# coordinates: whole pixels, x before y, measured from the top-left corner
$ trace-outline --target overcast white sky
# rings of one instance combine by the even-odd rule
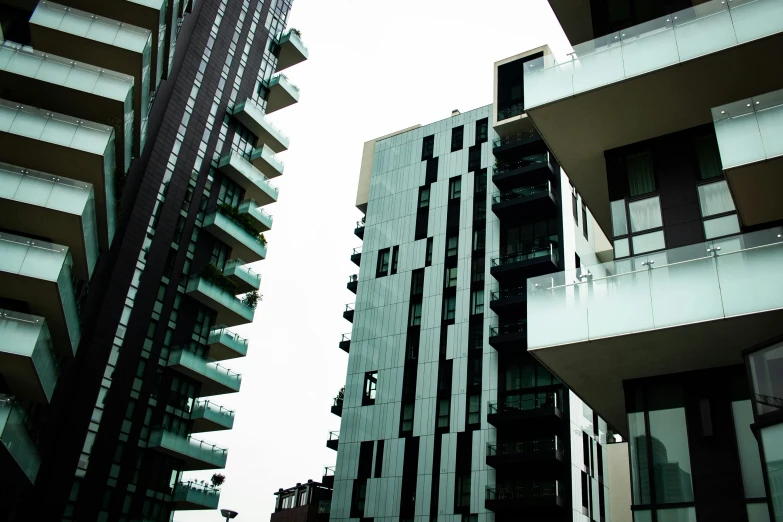
[[[216,397],[216,402],[237,411],[234,430],[195,435],[230,450],[219,507],[239,511],[238,521],[268,521],[274,507],[274,492],[311,479],[319,482],[324,466],[335,464],[336,453],[325,446],[329,431],[339,429],[340,419],[330,413],[333,397],[344,383],[348,355],[338,348],[341,333],[351,332],[351,325],[341,317],[344,306],[356,297],[345,288],[349,275],[359,271],[349,260],[351,249],[362,244],[352,231],[362,215],[354,206],[363,142],[415,124],[426,124],[449,117],[453,108],[466,111],[492,102],[493,62],[547,43],[559,56],[568,50],[568,43],[546,0],[295,0],[288,26],[300,28],[310,52],[309,60],[284,72],[301,90],[301,102],[269,116],[291,139],[290,150],[278,156],[286,165],[284,175],[273,182],[280,188],[279,202],[264,208],[274,216],[273,230],[267,233],[269,257],[253,267],[263,274],[260,302],[254,323],[234,330],[251,341],[247,358],[226,361],[228,367],[243,374],[241,393]],[[219,521],[219,511],[193,512],[177,512],[176,521]],[[212,471],[187,475],[208,481]]]

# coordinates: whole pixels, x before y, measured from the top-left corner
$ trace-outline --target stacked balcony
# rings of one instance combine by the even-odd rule
[[[235,283],[239,293],[245,293],[258,290],[260,286],[261,275],[253,270],[241,259],[234,259],[227,262],[223,272],[223,274]]]
[[[192,433],[199,433],[216,431],[229,430],[233,428],[234,418],[234,411],[230,410],[211,401],[202,399],[195,402],[191,413],[192,427]]]
[[[253,150],[250,156],[249,160],[252,165],[268,178],[273,178],[282,175],[284,171],[284,163],[276,158],[275,153],[268,145],[262,145],[262,146]]]
[[[343,407],[344,400],[342,399],[335,398],[333,404],[333,405],[330,409],[331,413],[339,417],[343,416],[342,415]]]
[[[277,39],[277,44],[279,48],[277,66],[276,70],[280,71],[302,62],[308,59],[309,52],[302,40],[300,32],[295,29],[289,29],[281,34]]]
[[[558,266],[559,253],[556,245],[547,241],[540,241],[532,245],[522,245],[518,251],[506,254],[502,254],[497,257],[491,259],[490,273],[501,282],[510,282],[515,283],[523,280],[527,277],[557,270]]]
[[[499,351],[506,350],[513,350],[524,351],[526,348],[526,334],[527,326],[525,322],[519,322],[515,323],[507,324],[489,327],[489,344]]]
[[[252,323],[255,311],[255,307],[244,302],[226,289],[204,276],[195,275],[188,280],[185,293],[202,304],[217,312],[216,322],[230,326]]]
[[[221,325],[214,328],[210,333],[208,339],[208,344],[210,349],[209,358],[216,361],[218,361],[247,356],[248,340],[239,336],[235,333],[226,327]]]
[[[277,153],[287,150],[289,145],[289,139],[278,129],[270,122],[266,118],[263,110],[254,102],[248,98],[233,107],[231,112],[236,119],[251,131],[254,135],[258,137],[258,146],[265,145],[274,152]]]
[[[329,434],[329,438],[326,443],[326,446],[330,449],[337,451],[338,449],[339,436],[339,432],[331,431]]]
[[[499,515],[518,515],[523,512],[527,517],[542,517],[541,520],[553,519],[561,519],[566,508],[567,500],[560,494],[558,480],[550,479],[532,479],[521,481],[515,481],[487,487],[485,501],[485,507]]]
[[[513,427],[521,422],[534,421],[545,427],[550,426],[555,429],[560,426],[563,416],[561,395],[558,391],[544,391],[540,392],[521,392],[509,395],[503,399],[496,402],[489,402],[487,420],[492,425],[498,428],[507,427]]]
[[[355,309],[354,311],[354,305],[352,304],[346,304],[343,314],[344,319],[345,319],[350,322],[353,323]]]
[[[501,190],[507,190],[517,185],[517,180],[525,179],[526,180],[534,179],[543,181],[547,180],[552,181],[556,181],[557,173],[550,154],[546,151],[525,156],[520,159],[516,159],[505,162],[498,162],[493,168],[492,182]],[[540,138],[536,133],[536,143],[541,143]]]
[[[201,396],[210,396],[238,392],[241,386],[241,375],[203,357],[185,348],[178,348],[171,351],[168,362],[168,367],[200,383],[201,383]]]
[[[354,230],[354,234],[359,238],[363,240],[364,238],[365,223],[366,222],[362,221],[356,223],[356,227]]]
[[[233,150],[221,158],[218,167],[222,173],[234,181],[244,189],[247,197],[259,203],[259,205],[267,205],[277,201],[279,193],[278,189],[272,185],[264,174],[240,154]]]
[[[491,291],[489,307],[497,314],[508,312],[509,314],[520,315],[524,315],[525,313],[527,298],[527,290],[526,286],[522,285]]]
[[[492,195],[492,210],[499,218],[512,217],[516,218],[524,214],[543,218],[553,216],[557,211],[557,205],[551,181],[546,182],[532,186],[526,186],[505,190]]]
[[[267,252],[265,241],[253,230],[239,222],[239,219],[234,219],[232,210],[220,206],[208,214],[204,220],[203,228],[216,238],[231,247],[233,257],[244,259],[251,263],[265,259]]]
[[[17,397],[36,402],[48,403],[51,399],[57,382],[58,372],[58,365],[48,327],[44,318],[7,310],[0,310],[0,337],[3,341],[0,347],[0,373],[10,389]]]
[[[268,114],[297,103],[300,95],[299,88],[292,83],[284,74],[277,74],[270,79],[267,85],[268,95],[267,100],[266,113]]]
[[[358,287],[358,275],[356,274],[352,274],[354,275],[349,276],[349,280],[346,286],[348,290],[355,294],[356,294]]]
[[[344,333],[346,334],[342,334],[340,343],[339,344],[340,349],[341,349],[347,353],[350,353],[351,335],[350,333]]]
[[[21,484],[33,485],[35,482],[40,465],[40,457],[36,445],[27,429],[26,422],[27,414],[18,402],[14,399],[0,394],[0,466],[3,471],[0,475],[0,484],[9,487],[17,487]]]
[[[350,257],[351,261],[358,266],[360,266],[361,262],[361,247],[358,247],[354,248]]]
[[[228,450],[221,448],[209,443],[187,436],[175,433],[162,428],[152,430],[147,446],[150,449],[183,461],[184,465],[183,471],[222,469],[225,468]]]
[[[565,467],[566,461],[561,441],[557,435],[542,438],[505,442],[491,443],[487,445],[486,463],[496,469],[523,470],[536,474],[548,469]]]
[[[218,508],[220,493],[219,489],[200,483],[193,481],[179,482],[175,487],[173,499],[174,505],[174,510],[180,511],[189,510],[212,510]]]

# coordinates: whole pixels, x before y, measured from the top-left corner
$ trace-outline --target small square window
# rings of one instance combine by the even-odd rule
[[[364,385],[363,392],[363,399],[362,404],[363,406],[375,404],[377,385],[378,372],[376,371],[365,373]]]
[[[456,287],[457,283],[457,267],[447,268],[445,270],[445,279],[444,277],[445,288],[449,288]]]
[[[461,177],[457,177],[449,181],[449,200],[459,199],[461,196]]]
[[[630,255],[629,241],[626,237],[622,239],[614,239],[614,254],[615,258],[620,258],[625,257]]]
[[[701,213],[702,217],[707,217],[736,210],[733,200],[726,181],[720,181],[698,186],[698,191]]]
[[[658,196],[632,202],[628,204],[628,210],[630,218],[631,232],[633,233],[663,227],[662,221],[660,203],[660,199]]]
[[[447,240],[447,257],[456,256],[458,249],[458,236],[450,236]]]

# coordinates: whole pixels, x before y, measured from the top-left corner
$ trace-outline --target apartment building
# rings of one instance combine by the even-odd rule
[[[284,173],[277,156],[290,142],[265,116],[298,101],[299,91],[280,71],[308,58],[298,31],[285,28],[291,0],[0,0],[0,379],[0,520],[170,520],[172,510],[217,509],[219,491],[184,477],[183,472],[225,468],[228,451],[200,439],[201,433],[231,429],[235,413],[221,406],[218,395],[239,392],[242,378],[225,361],[246,355],[249,344],[230,329],[253,321],[261,278],[255,263],[267,257],[265,233],[273,224],[265,208],[279,198],[269,179]]]
[[[332,492],[331,486],[326,483],[320,483],[309,480],[305,484],[298,483],[293,487],[285,489],[280,488],[275,494],[276,498],[275,509],[270,518],[270,522],[329,522]]]

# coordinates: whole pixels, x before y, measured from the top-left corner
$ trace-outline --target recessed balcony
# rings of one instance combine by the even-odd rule
[[[489,344],[497,350],[500,351],[505,349],[522,351],[526,350],[526,335],[527,327],[525,322],[518,322],[516,323],[492,326],[489,327]]]
[[[98,257],[98,236],[93,187],[89,184],[0,163],[0,203],[5,211],[0,214],[0,224],[3,228],[34,236],[51,238],[54,242],[69,246],[74,263],[73,268],[74,276],[89,282]]]
[[[275,153],[271,148],[266,145],[261,145],[263,146],[253,150],[249,159],[250,163],[269,179],[282,175],[284,171],[284,163],[276,158]]]
[[[148,448],[163,454],[171,456],[184,462],[184,471],[221,469],[225,468],[228,450],[191,437],[174,433],[162,428],[152,430],[147,446]]]
[[[296,29],[292,28],[282,33],[277,40],[277,45],[279,46],[278,61],[276,70],[280,71],[307,60],[309,55],[309,51],[302,41],[300,32]]]
[[[331,431],[329,434],[329,438],[326,443],[326,446],[330,449],[337,451],[338,447],[339,436],[339,432]]]
[[[234,106],[231,112],[236,119],[251,131],[254,135],[258,137],[258,147],[264,145],[268,146],[271,150],[277,153],[287,150],[289,145],[289,139],[266,118],[263,110],[254,102],[249,98]]]
[[[219,206],[204,218],[203,228],[213,236],[230,247],[232,258],[241,258],[251,263],[265,259],[267,251],[266,246],[259,233],[246,223],[241,223],[242,218],[239,209],[229,208]]]
[[[499,218],[517,220],[523,217],[534,216],[544,218],[553,216],[557,211],[557,205],[555,197],[552,191],[552,185],[550,181],[532,186],[519,187],[499,192],[492,196],[492,210]]]
[[[46,53],[12,42],[0,42],[0,82],[3,86],[3,95],[21,104],[39,106],[45,109],[68,114],[73,117],[113,126],[117,137],[116,142],[117,166],[126,173],[131,162],[134,133],[134,113],[132,109],[133,77],[128,75]]]
[[[60,355],[75,356],[81,336],[77,302],[73,286],[72,263],[68,247],[4,233],[0,233],[0,296],[26,303],[31,314],[45,318],[51,333],[55,348]]]
[[[512,287],[504,288],[497,290],[491,292],[489,306],[496,314],[500,315],[506,313],[523,313],[526,307],[527,297],[527,286],[514,286]]]
[[[783,5],[777,0],[738,1],[710,0],[678,12],[577,45],[569,58],[557,62],[551,55],[526,63],[524,78],[525,109],[558,161],[585,199],[604,230],[611,230],[605,151],[712,122],[709,109],[777,89],[783,84],[783,68],[770,66],[769,57],[776,55],[783,46]]]
[[[487,444],[486,463],[496,469],[506,469],[535,474],[549,470],[562,468],[565,463],[563,448],[558,436],[554,435],[546,438],[507,442],[491,443]]]
[[[218,165],[219,171],[234,181],[244,189],[247,198],[254,200],[261,205],[265,205],[276,202],[280,191],[270,183],[268,178],[263,174],[238,152],[232,150],[230,153],[222,157]]]
[[[530,155],[518,160],[503,162],[497,162],[493,169],[492,181],[500,190],[507,190],[519,184],[519,180],[523,179],[537,182],[547,180],[552,181],[556,181],[557,177],[556,167],[553,163],[553,159],[550,154],[545,152]]]
[[[261,275],[252,269],[241,259],[234,259],[227,262],[223,271],[223,274],[237,284],[239,293],[246,293],[259,289],[261,279]]]
[[[626,415],[623,381],[743,363],[742,350],[780,335],[783,322],[783,279],[779,276],[783,262],[783,226],[770,229],[669,250],[645,256],[582,268],[577,271],[560,272],[528,280],[528,350],[570,388],[579,391],[580,397],[625,437]]]
[[[743,223],[748,226],[777,221],[783,218],[783,211],[776,196],[783,188],[783,178],[779,175],[783,167],[783,90],[779,90],[745,99],[712,109],[713,121],[720,151],[722,165],[735,203]]]
[[[359,238],[363,240],[364,238],[365,223],[366,222],[362,221],[356,223],[356,226],[354,230],[354,234]]]
[[[490,274],[500,281],[507,282],[520,281],[527,277],[557,270],[559,254],[556,245],[543,243],[531,248],[522,249],[518,252],[501,255],[491,259]]]
[[[208,400],[196,400],[191,413],[192,427],[192,432],[195,433],[229,430],[233,428],[234,418],[234,411],[227,409]]]
[[[40,465],[40,456],[37,448],[27,428],[27,414],[18,402],[8,396],[0,395],[0,465],[3,471],[0,475],[0,484],[9,487],[18,487],[23,484],[30,485],[35,483]]]
[[[537,392],[525,392],[509,393],[504,399],[489,403],[487,419],[488,423],[498,428],[518,426],[522,423],[534,420],[544,426],[558,426],[563,417],[562,406],[562,399],[558,391],[549,391]]]
[[[361,247],[358,247],[353,249],[352,253],[350,258],[352,262],[358,266],[360,266],[361,260]]]
[[[152,49],[152,35],[150,30],[55,3],[49,0],[38,3],[29,21],[30,32],[34,47],[39,51],[68,57],[97,67],[119,72],[134,77],[133,96],[134,130],[134,155],[139,156],[146,140],[150,93],[156,87],[150,83],[150,71],[156,68],[151,61]]]
[[[255,308],[244,303],[233,294],[205,277],[194,275],[188,281],[185,294],[217,312],[216,321],[220,324],[224,324],[230,327],[245,324],[252,323],[254,316]]]
[[[201,396],[210,396],[238,392],[240,388],[242,379],[241,375],[226,368],[184,348],[172,349],[167,366],[172,369],[201,383]]]
[[[533,480],[509,482],[495,486],[486,486],[485,508],[498,514],[531,517],[538,516],[545,520],[549,517],[553,519],[559,519],[565,509],[566,501],[560,494],[558,480],[537,479]]]
[[[352,304],[346,304],[345,311],[344,309],[343,315],[344,319],[345,319],[350,322],[353,323],[354,313],[354,305]]]
[[[335,398],[333,404],[333,405],[330,410],[332,414],[337,415],[335,416],[341,417],[343,408],[343,399],[339,399]]]
[[[67,177],[93,186],[97,213],[98,237],[102,249],[108,249],[114,234],[116,211],[114,148],[115,137],[112,127],[76,119],[65,115],[0,100],[0,148],[3,162],[29,169],[34,169],[55,176]]]
[[[351,335],[350,333],[344,333],[346,334],[342,334],[340,343],[339,344],[340,349],[341,349],[347,353],[351,352],[350,351]]]
[[[15,396],[37,402],[49,403],[57,383],[58,375],[58,364],[53,350],[49,330],[44,318],[7,310],[0,310],[0,337],[3,341],[0,347],[0,373],[8,386]]]
[[[175,511],[196,510],[213,510],[217,509],[219,504],[220,489],[192,481],[187,482],[181,482],[176,485],[173,498],[173,508]]]
[[[352,274],[354,275],[349,276],[349,280],[346,286],[348,290],[355,294],[357,293],[358,285],[358,275],[356,274]]]
[[[268,91],[266,113],[268,114],[297,103],[300,95],[299,88],[295,85],[283,74],[277,74],[269,80],[267,87]]]
[[[208,343],[210,348],[209,357],[212,360],[219,361],[247,356],[249,341],[241,337],[223,325],[219,325],[209,332]]]

